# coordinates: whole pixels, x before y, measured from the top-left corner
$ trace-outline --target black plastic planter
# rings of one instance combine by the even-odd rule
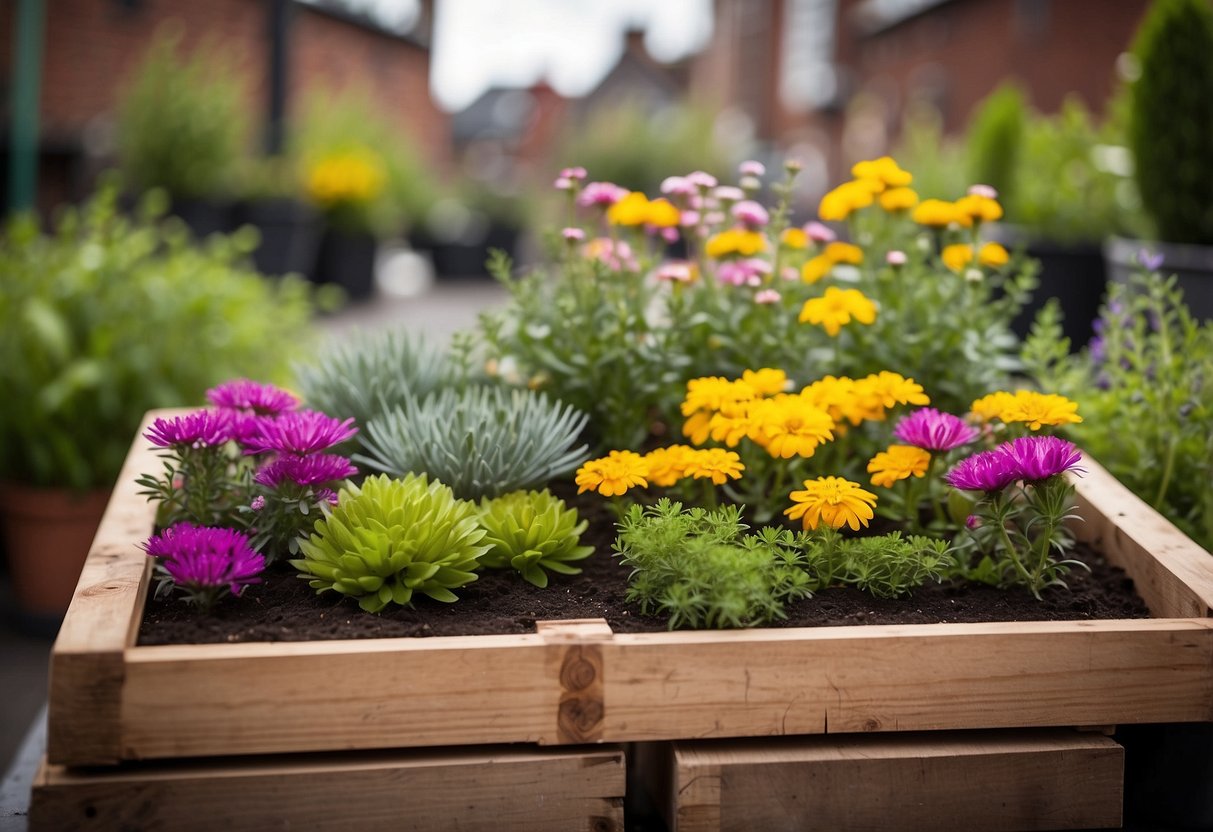
[[[377,239],[368,232],[353,232],[340,230],[329,227],[321,239],[314,280],[319,283],[329,283],[341,286],[351,300],[368,299],[374,292]]]
[[[1159,270],[1165,276],[1175,275],[1189,310],[1196,320],[1213,320],[1213,246],[1157,242],[1115,237],[1109,237],[1105,243],[1104,252],[1107,259],[1109,280],[1127,284],[1130,275],[1136,270],[1137,256],[1143,251],[1164,257]]]
[[[181,219],[198,239],[203,239],[214,233],[229,233],[236,228],[234,203],[225,200],[198,198],[173,198],[171,205],[171,213]]]
[[[247,201],[237,205],[236,214],[239,223],[255,226],[260,231],[261,241],[252,256],[258,271],[266,275],[300,274],[310,278],[315,271],[318,251],[321,243],[322,227],[318,213],[305,203],[289,198],[273,198]]]
[[[1050,299],[1057,299],[1064,315],[1062,332],[1070,341],[1072,350],[1077,350],[1085,346],[1094,334],[1093,326],[1106,293],[1107,275],[1102,249],[1098,243],[1079,243],[1065,244],[1044,240],[1032,240],[1025,246],[1026,254],[1040,262],[1039,285],[1029,302],[1012,323],[1012,328],[1021,338],[1026,337],[1037,314]]]

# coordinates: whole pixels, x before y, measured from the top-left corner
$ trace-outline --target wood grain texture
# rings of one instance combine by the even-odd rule
[[[775,741],[679,742],[674,745],[676,832],[715,832],[719,830],[796,830],[814,828],[851,832],[863,830],[920,830],[961,829],[974,832],[1103,828],[1121,826],[1124,749],[1107,737],[1064,731],[964,732],[921,735],[830,737]]]
[[[625,764],[622,748],[602,746],[585,749],[442,749],[424,752],[311,755],[294,759],[268,758],[122,766],[109,771],[80,773],[44,764],[34,787],[30,818],[32,832],[68,830],[231,830],[299,829],[344,831],[351,830],[580,830],[584,832],[622,832]]]
[[[1129,490],[1092,459],[1084,457],[1085,475],[1071,478],[1076,487],[1082,521],[1071,524],[1076,536],[1103,552],[1109,561],[1121,567],[1133,578],[1137,590],[1154,615],[1161,618],[1209,617],[1213,612],[1213,555],[1203,549],[1160,514]]]
[[[603,647],[606,672],[604,740],[608,741],[749,736],[1213,720],[1213,621],[1151,620],[1129,621],[1041,622],[854,627],[659,634],[620,634]]]
[[[537,632],[549,645],[548,671],[558,680],[560,690],[557,709],[556,742],[561,745],[601,741],[604,712],[604,668],[601,644],[614,636],[605,619],[583,619],[581,620],[537,622]]]

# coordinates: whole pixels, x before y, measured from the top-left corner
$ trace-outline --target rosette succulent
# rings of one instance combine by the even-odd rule
[[[357,599],[363,610],[377,613],[390,603],[409,604],[417,592],[439,601],[454,602],[458,598],[451,590],[475,581],[480,559],[488,549],[474,504],[457,500],[449,487],[424,475],[412,475],[396,480],[386,476],[368,477],[360,487],[352,485],[342,488],[336,505],[315,523],[314,533],[298,542],[303,557],[289,561],[318,593],[331,590]]]
[[[488,532],[483,541],[491,547],[481,559],[483,565],[493,568],[513,568],[528,582],[542,589],[548,585],[547,570],[568,575],[579,574],[581,569],[568,564],[587,558],[593,551],[593,547],[577,545],[588,524],[585,520],[578,522],[578,513],[546,490],[539,492],[517,491],[492,500],[482,499],[480,507],[480,524]]]

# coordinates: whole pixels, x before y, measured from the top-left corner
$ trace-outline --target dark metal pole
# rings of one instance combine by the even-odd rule
[[[274,156],[283,152],[285,143],[289,40],[289,32],[292,10],[292,0],[268,0],[269,77],[266,140],[266,153]]]
[[[39,105],[45,17],[44,0],[19,0],[15,12],[12,73],[13,77],[9,157],[8,207],[13,211],[25,210],[34,207],[37,184],[39,128]]]

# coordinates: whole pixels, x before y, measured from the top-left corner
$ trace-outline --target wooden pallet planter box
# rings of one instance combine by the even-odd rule
[[[614,634],[603,621],[549,622],[527,635],[139,647],[134,643],[151,572],[138,544],[151,533],[153,510],[136,492],[135,476],[155,468],[155,456],[136,440],[52,653],[48,753],[53,766],[103,765],[135,760],[525,742],[545,745],[801,734],[979,729],[1172,722],[1213,722],[1213,559],[1093,463],[1079,485],[1084,522],[1076,529],[1131,575],[1155,617],[1147,620],[956,624]]]

